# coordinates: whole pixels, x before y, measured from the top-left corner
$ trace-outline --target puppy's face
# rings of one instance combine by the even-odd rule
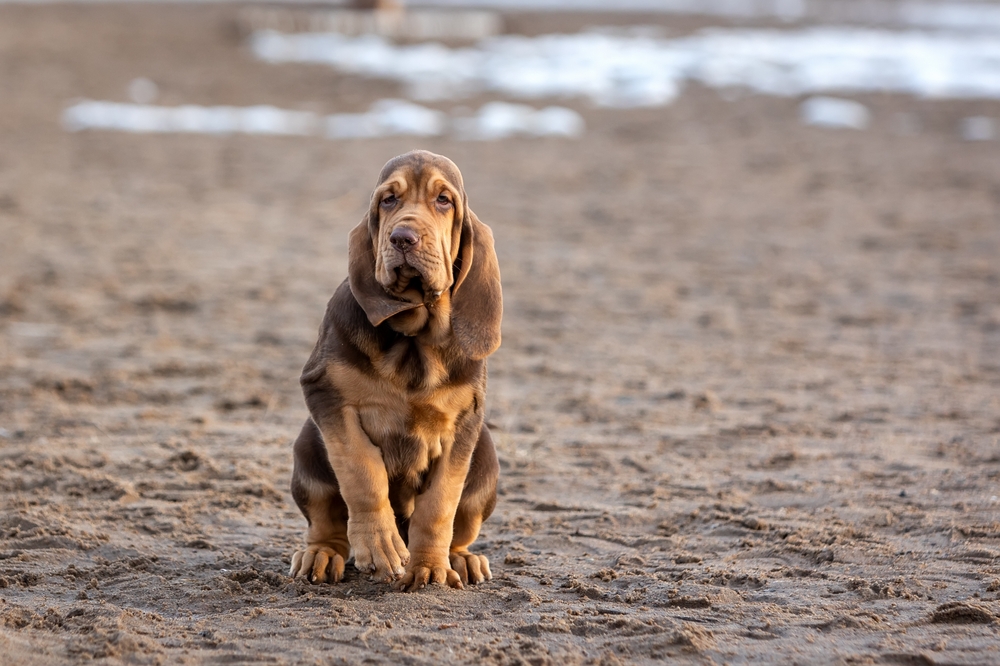
[[[436,339],[432,344],[444,344],[453,338],[468,359],[482,360],[498,348],[501,339],[502,297],[499,268],[491,229],[480,221],[468,205],[461,174],[452,160],[420,149],[391,159],[382,169],[365,218],[351,231],[349,246],[349,281],[351,292],[374,328],[390,320],[393,330],[411,337],[423,332]]]
[[[456,169],[450,162],[438,164],[444,158],[403,160],[398,164],[390,163],[372,197],[372,218],[377,219],[377,231],[371,235],[375,240],[375,278],[390,295],[411,302],[433,303],[453,285],[453,265],[457,256],[463,198],[460,178],[455,182]]]

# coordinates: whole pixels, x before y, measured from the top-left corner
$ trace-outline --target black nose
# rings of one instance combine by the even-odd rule
[[[413,230],[403,227],[398,227],[392,231],[389,239],[391,244],[400,251],[406,251],[414,248],[419,243],[419,236]]]

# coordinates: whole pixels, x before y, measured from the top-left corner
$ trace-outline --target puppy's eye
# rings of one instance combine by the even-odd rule
[[[394,206],[398,202],[398,198],[393,194],[389,194],[382,199],[380,203],[382,207],[386,208],[390,208]]]
[[[451,205],[451,200],[446,194],[442,193],[437,197],[436,202],[439,205],[444,206]]]

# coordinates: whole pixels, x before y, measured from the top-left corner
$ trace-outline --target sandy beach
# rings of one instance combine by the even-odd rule
[[[401,96],[399,83],[344,74],[323,65],[261,63],[249,51],[236,6],[0,6],[0,661],[6,664],[650,664],[654,663],[993,664],[1000,654],[1000,142],[962,140],[962,118],[1000,116],[1000,100],[929,100],[884,92],[852,95],[872,112],[867,131],[803,126],[797,96],[729,95],[692,83],[666,107],[603,109],[581,99],[559,99],[587,122],[582,137],[462,141],[449,136],[334,140],[315,137],[161,135],[63,130],[59,114],[78,98],[126,101],[129,82],[140,76],[157,82],[160,104],[270,105],[322,114],[363,111],[380,99]],[[339,585],[312,585],[285,575],[306,525],[289,494],[292,442],[307,414],[297,382],[329,298],[347,272],[347,234],[362,216],[381,164],[414,147],[446,154],[462,168],[471,207],[494,231],[504,284],[503,346],[490,360],[488,418],[502,466],[498,505],[473,549],[490,557],[494,580],[470,589],[396,593],[351,569]],[[676,34],[689,34],[708,18],[510,14],[508,30],[571,33],[594,23],[654,21]],[[475,109],[491,96],[461,102]]]

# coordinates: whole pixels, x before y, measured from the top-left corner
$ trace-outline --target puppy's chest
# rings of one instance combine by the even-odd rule
[[[417,476],[423,473],[435,459],[448,452],[455,438],[456,422],[463,413],[476,407],[476,386],[464,377],[454,377],[442,358],[414,345],[402,344],[394,347],[385,354],[370,357],[373,371],[366,372],[356,365],[338,363],[329,368],[329,373],[345,401],[358,410],[363,428],[373,443],[381,449],[389,477]],[[412,376],[400,368],[421,369]]]
[[[420,475],[426,471],[432,462],[450,450],[455,438],[456,422],[463,412],[473,407],[474,395],[470,385],[439,388],[429,392],[386,395],[388,399],[359,407],[363,427],[375,445],[379,446],[390,478]]]

